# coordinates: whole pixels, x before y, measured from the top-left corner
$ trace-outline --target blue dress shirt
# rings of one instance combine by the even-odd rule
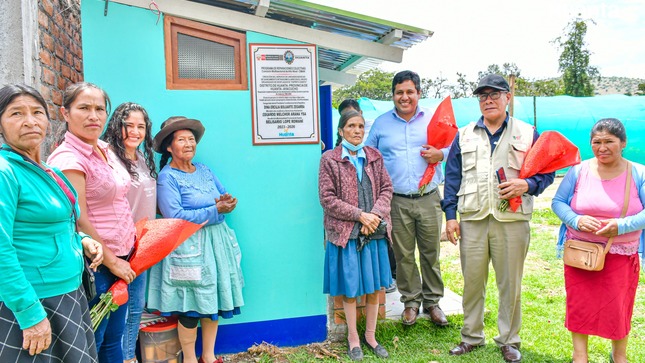
[[[422,145],[427,144],[427,127],[433,114],[426,109],[418,107],[415,114],[408,122],[401,118],[396,112],[396,108],[381,115],[375,120],[365,144],[377,148],[383,156],[385,166],[392,180],[394,193],[405,194],[414,194],[419,193],[419,183],[426,169],[428,164],[421,155]],[[444,179],[441,163],[438,163],[435,168],[435,175],[426,190],[430,191],[436,188]],[[443,153],[443,160],[446,160],[451,147],[440,149]]]

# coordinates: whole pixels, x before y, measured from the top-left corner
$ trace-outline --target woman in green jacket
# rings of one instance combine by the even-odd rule
[[[34,355],[42,355],[43,361],[70,362],[96,362],[96,348],[91,328],[87,302],[81,287],[81,277],[84,266],[83,253],[91,260],[90,267],[95,269],[103,260],[101,244],[89,237],[76,234],[76,220],[79,210],[74,189],[61,171],[51,169],[41,161],[40,145],[45,138],[49,123],[48,107],[41,95],[31,87],[20,85],[8,85],[0,89],[0,133],[4,139],[0,152],[0,189],[3,195],[0,201],[0,270],[4,272],[0,284],[0,362],[13,362],[34,361]]]

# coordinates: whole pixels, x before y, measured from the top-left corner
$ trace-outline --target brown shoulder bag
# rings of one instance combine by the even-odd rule
[[[608,253],[615,237],[611,236],[603,249],[603,244],[570,239],[566,241],[564,245],[564,251],[563,260],[565,265],[589,271],[599,271],[604,268],[605,256]],[[627,211],[630,193],[632,165],[629,161],[627,164],[627,172],[624,197],[624,203],[620,218],[624,218]]]

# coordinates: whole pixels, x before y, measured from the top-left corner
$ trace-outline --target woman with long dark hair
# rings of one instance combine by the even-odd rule
[[[127,102],[120,105],[114,110],[102,139],[109,144],[110,148],[128,171],[131,179],[131,186],[127,194],[127,198],[130,205],[135,223],[143,219],[154,219],[156,215],[156,182],[157,174],[155,168],[152,147],[151,122],[147,112],[141,105],[131,102]],[[136,362],[135,353],[140,321],[145,303],[147,273],[143,272],[128,287],[129,298],[127,306],[126,324],[122,342],[123,360],[126,363]]]

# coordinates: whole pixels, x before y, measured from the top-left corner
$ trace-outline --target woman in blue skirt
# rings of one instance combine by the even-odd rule
[[[375,340],[375,334],[378,312],[378,294],[381,288],[389,286],[392,281],[388,256],[388,245],[391,233],[390,206],[393,189],[390,178],[385,168],[381,154],[376,149],[362,145],[365,122],[360,113],[352,110],[342,113],[338,127],[338,140],[335,148],[324,153],[321,159],[319,173],[319,198],[324,211],[324,223],[326,239],[326,247],[324,281],[324,292],[334,296],[342,296],[348,331],[348,354],[352,360],[362,360],[363,355],[356,326],[356,298],[366,294],[366,327],[364,343],[377,357],[388,358],[388,352]]]

